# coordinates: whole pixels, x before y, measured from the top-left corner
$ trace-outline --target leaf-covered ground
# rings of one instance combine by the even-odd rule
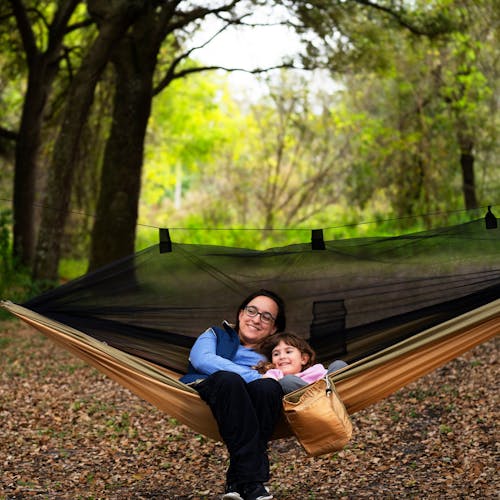
[[[15,321],[0,322],[0,499],[45,498],[54,499],[217,499],[223,489],[227,456],[224,446],[191,431],[61,349],[34,330]],[[277,500],[357,498],[383,499],[400,498],[431,499],[498,499],[500,490],[498,442],[498,341],[496,337],[377,404],[353,416],[354,439],[342,452],[319,458],[308,458],[293,438],[271,443],[272,478],[269,485]]]

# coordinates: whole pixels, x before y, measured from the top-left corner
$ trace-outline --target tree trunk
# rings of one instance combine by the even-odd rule
[[[25,266],[30,266],[33,260],[35,244],[35,225],[34,221],[37,168],[37,159],[41,135],[43,113],[54,75],[47,72],[47,65],[40,61],[30,69],[27,91],[24,102],[22,115],[18,137],[16,144],[14,179],[13,208],[13,256],[16,263]]]
[[[117,80],[111,133],[107,143],[101,177],[100,190],[95,221],[92,233],[91,250],[89,261],[89,271],[133,253],[135,248],[135,240],[142,171],[144,142],[153,94],[153,77],[159,48],[164,35],[164,27],[168,20],[168,16],[156,16],[152,9],[145,12],[134,24],[133,28],[121,42],[113,54],[112,60],[116,73]]]
[[[48,183],[44,202],[33,271],[33,279],[53,282],[57,281],[62,239],[69,206],[74,171],[73,166],[83,126],[87,118],[92,101],[96,85],[104,68],[109,60],[114,47],[138,14],[126,0],[118,6],[123,10],[116,11],[104,19],[100,19],[99,34],[83,61],[72,83],[68,96],[64,115],[60,131],[56,141],[49,173]]]
[[[478,207],[478,204],[476,194],[474,167],[474,158],[472,141],[464,141],[462,140],[460,144],[460,162],[462,174],[463,189],[464,201],[466,210],[474,209]]]
[[[24,45],[28,70],[28,80],[16,145],[13,202],[13,257],[16,264],[27,266],[32,264],[35,246],[35,230],[34,211],[36,191],[37,160],[41,136],[43,115],[52,84],[59,69],[57,60],[60,56],[63,40],[69,20],[80,0],[68,0],[59,3],[58,11],[54,13],[54,22],[50,25],[47,37],[50,41],[45,52],[39,52],[27,13],[21,1],[10,1]]]
[[[143,159],[143,152],[146,129],[151,107],[154,65],[144,64],[144,59],[138,47],[129,36],[121,41],[119,49],[113,57],[113,61],[116,71],[116,82],[112,128],[106,146],[100,184],[100,190],[92,236],[89,270],[95,269],[134,252]]]

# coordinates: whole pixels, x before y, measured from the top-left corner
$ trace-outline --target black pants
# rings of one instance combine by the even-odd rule
[[[237,374],[225,371],[219,371],[210,376],[195,387],[201,397],[209,406],[218,424],[219,432],[227,447],[231,459],[226,478],[228,483],[265,482],[269,480],[269,463],[267,451],[267,445],[273,433],[275,426],[281,415],[283,391],[279,383],[275,379],[266,378],[247,383]]]

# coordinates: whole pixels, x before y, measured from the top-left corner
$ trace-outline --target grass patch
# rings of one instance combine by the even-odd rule
[[[0,337],[0,349],[3,349],[10,345],[12,343],[12,339],[7,337]]]

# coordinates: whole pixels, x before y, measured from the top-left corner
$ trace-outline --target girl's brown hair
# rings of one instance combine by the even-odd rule
[[[285,332],[279,332],[281,333],[276,333],[266,338],[261,344],[259,348],[259,352],[264,355],[265,355],[268,360],[272,360],[272,350],[282,341],[286,344],[295,347],[302,353],[307,355],[309,359],[302,369],[306,369],[315,364],[316,354],[306,340],[293,333]]]

